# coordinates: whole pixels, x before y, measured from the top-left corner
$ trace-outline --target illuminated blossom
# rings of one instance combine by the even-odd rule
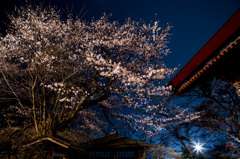
[[[171,25],[164,28],[159,27],[158,21],[152,25],[134,21],[128,19],[122,26],[118,22],[109,20],[110,16],[104,15],[98,20],[94,20],[87,22],[77,18],[75,19],[69,18],[65,21],[61,20],[60,15],[52,8],[41,11],[40,7],[33,10],[30,6],[28,9],[18,11],[18,16],[11,18],[12,26],[7,35],[1,38],[0,47],[1,70],[7,84],[14,94],[18,99],[18,107],[28,112],[32,118],[37,132],[48,130],[59,130],[67,126],[74,121],[78,123],[80,128],[99,131],[107,127],[107,123],[124,123],[139,131],[145,131],[151,134],[162,129],[168,122],[190,120],[191,116],[185,117],[185,111],[179,112],[173,110],[171,114],[166,111],[162,99],[170,94],[171,87],[162,86],[162,81],[174,73],[175,69],[166,68],[162,58],[170,52],[167,46],[169,32]],[[27,95],[31,104],[25,105],[21,99],[21,95]],[[27,111],[27,107],[32,108]]]

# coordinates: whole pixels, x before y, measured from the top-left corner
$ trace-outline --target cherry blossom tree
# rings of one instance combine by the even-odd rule
[[[109,126],[116,130],[118,124],[122,126],[128,126],[136,132],[148,132],[150,135],[157,131],[161,130],[167,122],[181,121],[187,112],[174,109],[168,114],[164,105],[163,99],[170,94],[171,87],[162,86],[163,81],[168,77],[174,73],[175,69],[167,68],[163,61],[163,57],[170,52],[167,46],[170,27],[160,28],[157,21],[153,25],[134,21],[129,18],[122,26],[118,22],[109,20],[110,16],[104,15],[98,20],[93,19],[91,22],[86,22],[78,18],[73,18],[69,16],[66,21],[62,20],[59,12],[52,8],[45,9],[28,7],[27,9],[19,9],[16,15],[10,17],[12,23],[5,37],[1,37],[0,48],[0,58],[1,84],[4,89],[11,92],[11,97],[15,102],[12,106],[18,110],[18,114],[22,114],[30,119],[23,126],[33,126],[37,135],[51,134],[69,127],[73,122],[77,123],[79,130],[84,130],[100,132],[105,128]]]

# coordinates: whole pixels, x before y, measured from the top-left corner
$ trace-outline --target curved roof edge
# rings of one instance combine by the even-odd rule
[[[218,30],[215,34],[198,52],[179,72],[176,76],[174,76],[170,82],[166,85],[172,85],[173,89],[173,91],[177,93],[181,93],[187,87],[186,83],[189,83],[192,78],[201,70],[205,67],[207,62],[213,58],[215,56],[216,56],[224,50],[225,47],[228,47],[229,43],[233,40],[238,39],[240,30],[240,9],[238,9],[232,17]],[[184,84],[186,86],[183,88]],[[217,55],[216,54],[217,51]]]

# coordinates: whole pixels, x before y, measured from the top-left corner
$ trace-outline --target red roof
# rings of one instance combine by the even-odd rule
[[[215,54],[217,50],[219,52],[222,47],[227,45],[232,39],[233,41],[233,36],[235,38],[239,36],[240,28],[240,9],[238,9],[238,11],[227,21],[211,39],[203,46],[200,50],[180,71],[168,84],[168,85],[172,85],[176,92],[177,92],[181,85],[191,78],[199,69],[199,67],[203,67],[209,59],[211,59],[214,53]]]

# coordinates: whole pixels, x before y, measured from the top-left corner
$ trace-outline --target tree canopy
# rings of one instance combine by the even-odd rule
[[[170,94],[171,87],[163,86],[163,80],[170,76],[175,70],[166,67],[162,58],[170,52],[167,46],[169,33],[171,26],[165,28],[159,27],[157,20],[153,25],[140,22],[132,21],[129,17],[124,24],[120,24],[116,21],[111,21],[109,15],[104,15],[98,20],[93,19],[89,22],[84,21],[79,18],[73,18],[70,14],[66,20],[61,19],[60,12],[52,8],[38,8],[29,7],[17,10],[16,16],[10,16],[11,23],[6,36],[1,37],[0,50],[1,91],[5,94],[1,101],[7,106],[11,106],[16,112],[10,117],[18,115],[24,116],[23,121],[19,125],[27,127],[32,125],[38,135],[42,135],[55,132],[70,127],[72,123],[76,123],[78,129],[89,132],[102,132],[103,129],[110,128],[117,130],[119,128],[127,127],[136,132],[145,132],[151,134],[162,129],[166,123],[174,121],[181,121],[185,116],[186,112],[173,109],[170,114],[163,103],[163,99]],[[15,101],[8,104],[8,100]],[[11,119],[5,116],[4,119]],[[10,96],[5,96],[7,92]]]

